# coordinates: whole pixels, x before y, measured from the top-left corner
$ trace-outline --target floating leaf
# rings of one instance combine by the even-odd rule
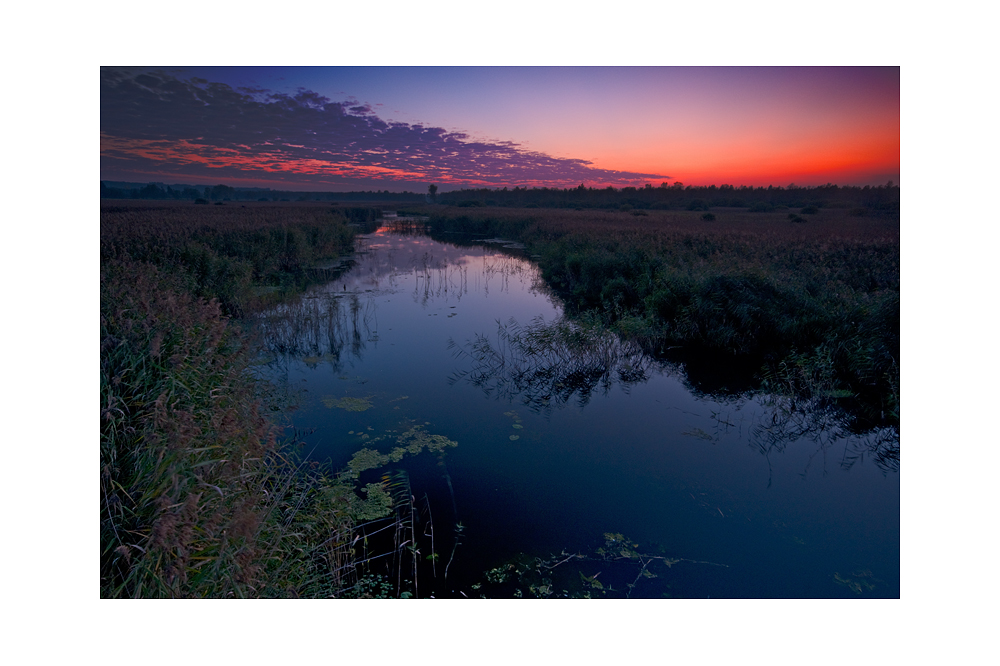
[[[870,570],[856,571],[850,575],[856,578],[843,577],[837,572],[834,573],[834,579],[838,584],[846,586],[856,594],[860,595],[866,590],[870,591],[874,589],[875,585],[868,580],[875,581]]]
[[[339,399],[332,396],[324,396],[322,399],[323,404],[328,408],[339,408],[347,411],[358,412],[366,411],[373,406],[369,399],[371,395],[364,398],[347,397]]]
[[[520,439],[520,436],[518,435],[510,435],[509,438],[512,442],[513,441]]]

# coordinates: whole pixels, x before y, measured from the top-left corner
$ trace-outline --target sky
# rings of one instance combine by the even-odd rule
[[[101,68],[101,180],[209,184],[315,191],[379,190],[424,191],[433,182],[442,191],[474,187],[616,187],[679,182],[688,185],[871,185],[900,180],[900,71],[898,67],[243,67]]]

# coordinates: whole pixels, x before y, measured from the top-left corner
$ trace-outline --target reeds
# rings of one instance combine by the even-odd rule
[[[371,228],[380,213],[377,209],[349,209],[318,205],[293,207],[271,206],[240,207],[236,206],[202,207],[187,203],[133,204],[102,205],[101,224],[101,260],[130,259],[151,263],[183,277],[186,290],[201,298],[218,300],[227,315],[242,316],[266,303],[264,287],[294,291],[327,276],[321,272],[314,274],[312,266],[350,251],[356,231]]]
[[[769,389],[852,397],[852,407],[865,422],[899,423],[899,222],[889,217],[857,217],[844,210],[824,210],[804,224],[792,223],[783,212],[748,213],[744,210],[715,210],[715,220],[705,220],[700,212],[651,211],[641,218],[617,211],[593,211],[429,208],[434,232],[463,231],[521,241],[537,259],[545,279],[562,296],[569,313],[592,313],[658,355],[672,348],[736,361],[733,365],[755,365],[757,386],[767,377]],[[800,370],[807,366],[811,381],[803,382]]]
[[[547,411],[556,405],[566,404],[574,398],[581,407],[586,405],[595,391],[607,394],[616,383],[627,390],[631,385],[647,381],[655,363],[652,357],[645,354],[639,345],[623,340],[596,322],[585,317],[577,320],[562,318],[549,322],[537,319],[524,326],[513,320],[498,324],[496,339],[480,334],[463,347],[450,340],[449,345],[457,357],[468,357],[472,363],[472,369],[453,374],[449,382],[467,381],[480,388],[488,395],[496,394],[506,400],[518,400],[535,411]]]
[[[255,350],[227,315],[243,313],[253,303],[252,290],[275,275],[323,254],[344,252],[351,235],[344,217],[299,208],[304,220],[275,214],[179,205],[161,208],[108,207],[102,216],[100,398],[101,597],[232,597],[335,596],[347,593],[364,571],[354,538],[359,524],[388,516],[390,500],[378,483],[359,492],[355,479],[298,459],[293,442],[279,442],[277,427],[266,416],[259,389],[247,369]],[[284,253],[276,264],[256,265],[257,243],[267,248],[278,242]]]

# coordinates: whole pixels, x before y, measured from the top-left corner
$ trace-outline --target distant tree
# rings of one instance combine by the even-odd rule
[[[437,184],[430,184],[428,187],[428,193],[432,202],[436,202],[436,196],[438,189]]]
[[[235,192],[234,188],[221,184],[214,187],[206,188],[206,197],[215,200],[233,199],[235,196]]]

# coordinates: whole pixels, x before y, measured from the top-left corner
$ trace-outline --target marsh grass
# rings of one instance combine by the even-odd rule
[[[281,210],[189,206],[119,206],[102,208],[100,398],[101,597],[321,597],[358,595],[359,580],[371,580],[365,563],[372,559],[358,536],[380,521],[392,525],[392,499],[385,485],[377,481],[361,487],[356,475],[302,460],[295,440],[284,440],[262,401],[263,387],[249,369],[258,348],[232,319],[262,302],[253,298],[254,290],[285,275],[307,274],[307,264],[317,258],[347,252],[353,231],[347,227],[348,217],[309,207]],[[438,441],[425,434],[410,437],[425,446]]]
[[[755,367],[753,382],[757,387],[842,400],[865,423],[899,423],[899,222],[891,217],[859,217],[844,209],[825,209],[802,224],[788,220],[788,211],[750,212],[745,209],[714,209],[715,220],[706,220],[700,211],[653,211],[641,218],[615,211],[526,210],[429,208],[434,233],[464,231],[520,241],[536,257],[547,283],[562,296],[571,315],[590,314],[656,355],[691,354],[715,358],[715,366]]]
[[[150,204],[117,202],[101,204],[101,260],[132,260],[151,263],[182,277],[186,290],[198,297],[218,300],[226,315],[241,316],[282,298],[284,293],[298,291],[309,284],[329,279],[328,271],[322,270],[323,264],[350,252],[355,232],[373,229],[380,215],[378,209],[311,206],[252,205],[248,206],[198,207],[186,202]]]

